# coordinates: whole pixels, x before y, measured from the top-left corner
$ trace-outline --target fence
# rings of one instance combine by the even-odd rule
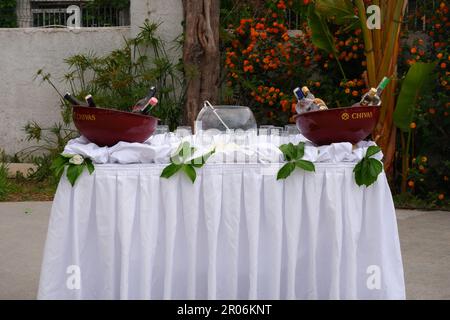
[[[118,9],[111,7],[89,8],[85,8],[81,7],[81,27],[101,27],[124,26],[130,25],[129,12],[125,10]],[[71,14],[67,13],[66,10],[67,6],[60,8],[45,8],[31,9],[32,15],[32,27],[65,27],[67,19]]]

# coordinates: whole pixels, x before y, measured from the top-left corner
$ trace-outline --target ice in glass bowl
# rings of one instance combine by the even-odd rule
[[[227,131],[226,125],[228,129],[235,130],[239,129],[244,130],[256,129],[257,127],[256,121],[252,111],[247,107],[243,106],[225,105],[221,105],[217,106],[214,106],[217,116],[212,108],[208,106],[204,106],[199,113],[197,117],[195,126],[196,128],[196,132],[205,131],[223,132]]]

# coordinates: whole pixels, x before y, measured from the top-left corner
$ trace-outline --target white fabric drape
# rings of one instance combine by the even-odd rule
[[[315,173],[297,171],[285,181],[276,181],[276,173],[282,164],[208,164],[198,171],[197,181],[193,185],[182,173],[165,180],[159,177],[165,165],[149,164],[121,165],[97,165],[91,177],[85,172],[73,189],[65,178],[61,180],[53,205],[42,267],[38,298],[43,299],[403,299],[405,295],[402,264],[396,220],[391,194],[383,172],[376,183],[368,188],[355,185],[352,169],[355,164],[317,164]],[[66,285],[73,273],[68,268],[74,265],[80,267],[80,289]]]
[[[208,159],[208,163],[280,163],[284,162],[282,153],[279,149],[280,144],[305,142],[305,153],[303,159],[317,163],[358,162],[364,157],[368,148],[376,144],[372,141],[362,141],[354,145],[348,142],[336,143],[317,147],[300,134],[287,137],[273,136],[260,136],[248,134],[243,141],[235,134],[222,134],[210,137],[198,135],[187,136],[182,139],[172,133],[155,135],[144,143],[136,143],[120,142],[111,147],[100,147],[83,137],[77,138],[69,141],[65,148],[64,153],[71,154],[80,154],[98,164],[115,163],[125,164],[142,163],[148,163],[165,164],[170,162],[170,156],[179,146],[182,141],[186,141],[198,149],[198,157],[214,148],[216,152]],[[383,156],[381,152],[372,156],[380,161]]]

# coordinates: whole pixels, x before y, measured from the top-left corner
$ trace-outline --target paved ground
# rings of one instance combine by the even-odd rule
[[[46,235],[51,202],[25,202],[21,203],[0,203],[0,299],[32,299],[36,297],[43,248]],[[398,210],[397,214],[398,220],[405,273],[407,294],[407,299],[450,299],[450,212],[426,212]]]

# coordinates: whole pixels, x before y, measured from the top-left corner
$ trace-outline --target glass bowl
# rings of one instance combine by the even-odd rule
[[[214,110],[210,107],[205,105],[198,114],[195,125],[195,131],[218,131],[223,132],[227,131],[227,127],[232,130],[248,130],[257,128],[256,120],[251,109],[245,106],[237,106],[229,105],[213,106]]]

